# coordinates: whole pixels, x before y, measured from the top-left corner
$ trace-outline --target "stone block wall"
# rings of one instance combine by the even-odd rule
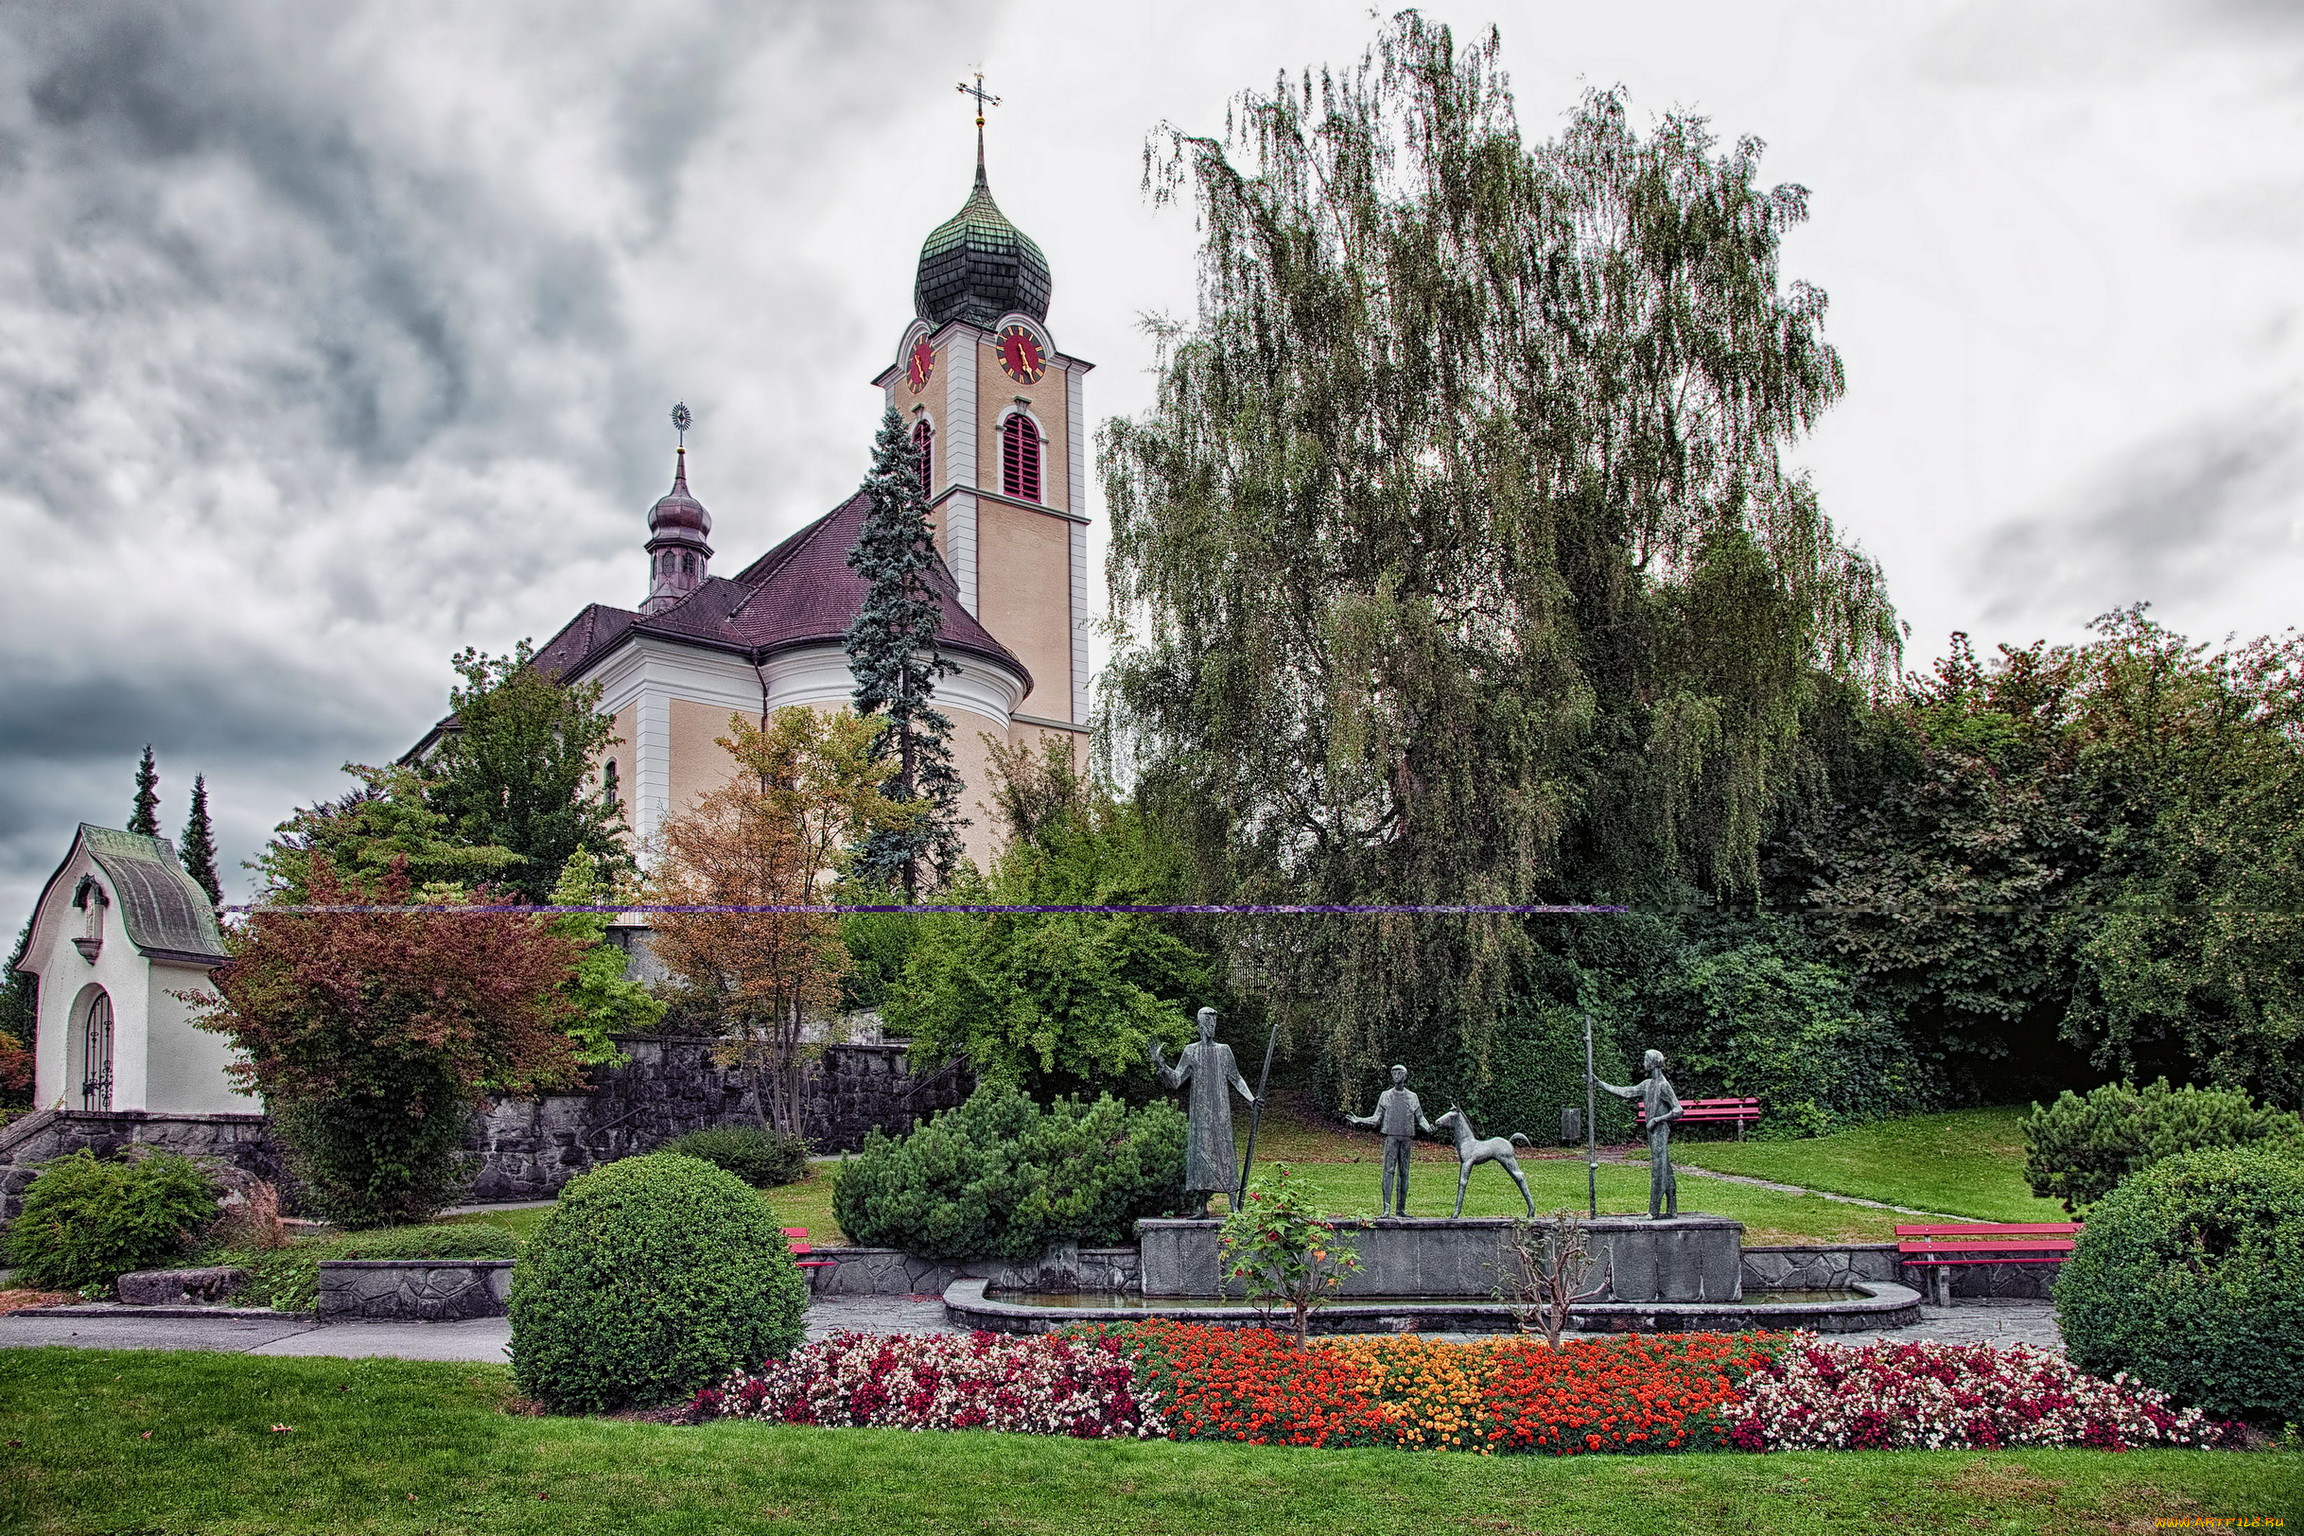
[[[217,1160],[290,1191],[285,1149],[271,1134],[266,1116],[251,1114],[182,1114],[148,1111],[96,1111],[56,1109],[21,1116],[0,1129],[0,1227],[13,1220],[21,1209],[23,1189],[32,1181],[35,1165],[85,1149],[105,1158],[132,1144]]]
[[[712,1040],[691,1036],[645,1036],[618,1041],[630,1061],[625,1067],[594,1071],[591,1092],[492,1102],[478,1118],[467,1146],[480,1163],[470,1197],[478,1202],[548,1198],[575,1177],[595,1166],[650,1150],[689,1131],[720,1125],[759,1125],[763,1119],[757,1072],[749,1068],[719,1066],[711,1060]],[[916,1075],[903,1045],[832,1045],[810,1066],[806,1080],[805,1129],[820,1152],[857,1149],[875,1126],[900,1135],[923,1117],[961,1102],[973,1084],[957,1067]]]
[[[1857,1280],[1898,1283],[1930,1295],[1934,1266],[1904,1266],[1895,1243],[1834,1246],[1759,1246],[1742,1250],[1743,1284],[1750,1289],[1844,1289]],[[2061,1263],[1949,1265],[1950,1292],[1954,1298],[2049,1299]]]
[[[323,1322],[361,1320],[447,1321],[507,1315],[513,1260],[338,1260],[319,1263],[318,1316]]]

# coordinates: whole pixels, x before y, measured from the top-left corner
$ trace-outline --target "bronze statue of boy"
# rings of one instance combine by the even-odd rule
[[[1594,1085],[1609,1094],[1641,1102],[1651,1157],[1650,1218],[1677,1216],[1676,1183],[1669,1155],[1669,1126],[1685,1112],[1664,1072],[1665,1057],[1659,1050],[1646,1050],[1642,1063],[1647,1076],[1634,1086],[1616,1086],[1601,1081],[1587,1069]]]
[[[1405,1087],[1408,1073],[1404,1065],[1394,1065],[1390,1070],[1392,1086],[1379,1095],[1374,1113],[1366,1117],[1345,1115],[1346,1123],[1379,1131],[1385,1138],[1380,1214],[1407,1216],[1408,1180],[1414,1135],[1419,1130],[1432,1135],[1436,1129],[1423,1113],[1417,1095]]]

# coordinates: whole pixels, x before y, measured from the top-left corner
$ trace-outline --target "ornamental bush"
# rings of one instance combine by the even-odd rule
[[[2304,1422],[2304,1163],[2266,1148],[2197,1151],[2159,1163],[2130,1178],[2094,1206],[2054,1289],[2059,1322],[2073,1365],[2099,1377],[2121,1372],[2213,1415],[2280,1424]]]
[[[7,1232],[7,1250],[19,1284],[38,1289],[69,1290],[109,1289],[120,1274],[165,1266],[185,1256],[196,1240],[220,1215],[216,1189],[207,1175],[189,1159],[171,1152],[146,1152],[124,1159],[100,1159],[84,1150],[42,1164],[26,1191],[21,1212]]]
[[[1136,1219],[1173,1213],[1183,1202],[1185,1119],[1171,1104],[1155,1103],[1132,1110],[1107,1095],[1087,1104],[1063,1098],[1044,1109],[1010,1086],[986,1083],[965,1102],[897,1139],[873,1131],[859,1157],[843,1159],[834,1193],[834,1215],[850,1240],[938,1259],[1031,1259],[1055,1243],[1112,1244],[1129,1240]]]
[[[757,1189],[794,1183],[807,1175],[809,1148],[805,1138],[756,1126],[720,1126],[687,1133],[662,1145],[656,1151],[695,1158],[731,1173]]]
[[[2081,1096],[2067,1090],[2048,1107],[2035,1104],[2022,1123],[2027,1150],[2026,1177],[2035,1195],[2062,1200],[2067,1211],[2081,1212],[2111,1192],[2122,1180],[2152,1164],[2192,1150],[2266,1143],[2304,1152],[2304,1125],[2294,1113],[2255,1105],[2246,1092],[2234,1089],[2185,1087],[2172,1089],[2164,1078],[2140,1090],[2123,1083],[2107,1084]]]
[[[807,1290],[768,1203],[734,1175],[691,1157],[658,1153],[612,1163],[570,1183],[532,1240],[513,1275],[510,1303],[513,1375],[521,1390],[558,1412],[594,1412],[666,1403],[790,1353],[804,1339]]]

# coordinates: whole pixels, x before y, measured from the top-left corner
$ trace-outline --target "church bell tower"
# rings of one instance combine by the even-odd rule
[[[1047,324],[1052,285],[1048,261],[1035,243],[1004,216],[991,194],[985,162],[983,109],[999,100],[983,91],[981,77],[959,89],[977,100],[977,156],[973,186],[958,212],[929,235],[921,251],[914,293],[915,316],[902,332],[894,364],[875,380],[910,429],[943,558],[955,577],[960,603],[1030,669],[1034,685],[1015,717],[1020,723],[1084,730],[1089,713],[1088,596],[1084,377],[1092,365],[1060,351]]]

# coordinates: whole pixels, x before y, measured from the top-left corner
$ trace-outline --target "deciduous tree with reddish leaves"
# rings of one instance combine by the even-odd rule
[[[308,1197],[320,1212],[351,1226],[386,1225],[424,1219],[449,1198],[457,1185],[460,1147],[472,1108],[487,1093],[530,1093],[574,1084],[580,1077],[565,1026],[571,1010],[566,985],[577,964],[577,948],[535,917],[451,911],[410,902],[410,879],[401,859],[369,886],[346,881],[322,856],[313,861],[308,895],[312,905],[388,906],[389,912],[258,912],[231,936],[232,958],[213,975],[218,997],[208,1003],[201,1026],[227,1034],[247,1058],[232,1071],[263,1097],[288,1141]]]

